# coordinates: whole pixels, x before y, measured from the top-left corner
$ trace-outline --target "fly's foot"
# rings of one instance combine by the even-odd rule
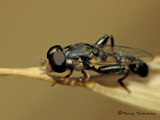
[[[129,93],[131,93],[131,92],[125,85],[122,81],[122,79],[119,79],[118,81],[121,86]]]
[[[122,81],[127,78],[127,77],[129,73],[129,68],[126,73],[123,77],[118,79],[119,84],[126,90],[127,90],[128,93],[132,93],[131,92],[125,85]]]
[[[89,74],[87,73],[83,70],[80,72],[83,74],[84,78],[82,79],[83,78],[79,79],[80,82],[84,82],[89,80]]]
[[[72,75],[73,71],[73,69],[71,69],[69,73],[65,76],[60,79],[60,80],[64,81],[65,79],[70,77]]]
[[[62,81],[63,81],[67,78],[65,76],[59,79],[61,80]]]
[[[53,82],[51,86],[54,86],[57,82],[57,80]]]

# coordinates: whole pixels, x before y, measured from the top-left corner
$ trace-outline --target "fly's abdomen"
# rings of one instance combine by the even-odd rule
[[[148,67],[146,63],[142,62],[135,64],[131,64],[129,65],[130,69],[133,73],[137,74],[142,77],[144,77],[148,75]]]

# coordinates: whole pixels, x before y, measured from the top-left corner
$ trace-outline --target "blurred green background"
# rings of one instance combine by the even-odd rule
[[[136,0],[132,1],[128,0],[83,0],[79,1],[73,0],[16,0],[0,0],[0,52],[1,56],[0,63],[0,67],[23,67],[40,66],[39,61],[39,57],[45,59],[47,50],[54,45],[60,44],[63,46],[78,42],[94,43],[99,38],[105,34],[111,34],[114,36],[116,44],[119,45],[129,46],[146,50],[150,52],[154,55],[159,55],[160,46],[159,48],[160,40],[160,0]],[[159,116],[126,116],[117,115],[118,110],[129,112],[143,111],[143,110],[126,105],[83,88],[75,88],[58,85],[51,87],[49,83],[27,78],[10,76],[8,77],[0,77],[0,120],[108,120],[115,119],[113,120],[136,119],[158,119]]]

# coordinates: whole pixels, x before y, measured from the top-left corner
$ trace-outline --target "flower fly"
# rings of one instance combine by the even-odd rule
[[[60,79],[64,80],[72,75],[73,71],[74,70],[79,71],[83,74],[84,78],[84,82],[85,81],[89,80],[89,77],[85,70],[92,70],[99,73],[103,74],[116,73],[122,73],[125,75],[124,76],[118,79],[119,84],[129,92],[130,92],[128,88],[124,85],[123,80],[126,79],[130,72],[132,72],[142,77],[143,77],[147,76],[148,72],[148,67],[146,63],[147,62],[152,60],[153,56],[149,53],[145,51],[138,49],[122,46],[115,46],[114,44],[114,40],[112,35],[105,35],[99,39],[95,44],[81,43],[72,44],[67,46],[63,48],[59,45],[52,46],[48,51],[47,53],[47,57],[48,61],[51,71],[57,72],[60,73],[65,72],[67,69],[71,71],[65,76]],[[107,45],[107,44],[110,39],[110,45]]]

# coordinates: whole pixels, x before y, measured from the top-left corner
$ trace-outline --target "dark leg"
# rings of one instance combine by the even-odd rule
[[[125,76],[119,79],[118,80],[119,84],[124,88],[130,93],[130,90],[126,87],[122,81],[127,78],[127,77],[129,73],[129,69],[127,65],[122,65],[117,64],[113,65],[101,66],[97,68],[93,67],[92,69],[97,72],[100,73],[106,73],[104,74],[113,73],[121,73],[123,70],[125,72],[126,71],[125,75],[123,75]]]
[[[69,73],[65,76],[60,79],[63,80],[64,80],[72,75],[73,71],[73,69],[71,69]]]
[[[111,40],[111,44],[110,45],[112,50],[114,47],[114,39],[112,35],[105,35],[98,40],[95,44],[96,45],[97,45],[102,48],[106,45],[109,39]]]
[[[126,87],[122,81],[128,77],[129,71],[128,69],[126,73],[124,76],[124,77],[118,79],[119,84],[126,90],[127,90],[128,93],[132,92]]]
[[[84,76],[84,80],[87,81],[89,80],[89,77],[87,73],[83,70],[81,72]]]
[[[73,69],[71,69],[69,73],[65,76],[60,79],[60,80],[64,80],[72,75],[73,71]],[[54,86],[56,82],[51,85]],[[58,81],[57,80],[57,82],[58,82]]]

